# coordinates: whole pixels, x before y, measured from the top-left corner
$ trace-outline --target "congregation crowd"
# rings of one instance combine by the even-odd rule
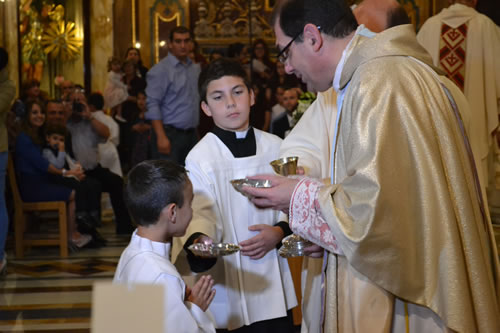
[[[117,234],[130,234],[133,228],[122,198],[123,175],[135,165],[165,152],[157,142],[158,132],[153,129],[155,118],[161,119],[161,127],[166,126],[167,136],[184,146],[178,154],[176,147],[166,153],[182,165],[188,152],[196,142],[213,128],[213,120],[204,114],[199,107],[196,88],[199,73],[208,63],[221,57],[232,58],[241,64],[251,79],[257,102],[252,106],[251,125],[256,128],[271,132],[273,124],[277,124],[273,132],[283,138],[286,131],[292,126],[291,115],[297,106],[300,93],[304,87],[294,75],[286,74],[282,63],[271,60],[267,44],[261,39],[256,40],[251,47],[238,43],[231,44],[226,50],[218,49],[210,53],[209,61],[200,54],[193,35],[187,28],[179,27],[171,32],[169,56],[155,66],[148,77],[148,68],[143,65],[139,48],[130,47],[123,58],[112,56],[108,61],[108,79],[104,91],[86,92],[82,85],[66,79],[59,83],[53,97],[40,88],[40,83],[35,79],[25,81],[21,86],[19,96],[15,98],[15,90],[5,90],[5,122],[8,135],[8,149],[14,161],[21,196],[24,202],[51,201],[68,201],[68,225],[70,236],[70,248],[105,246],[106,242],[96,230],[101,224],[101,192],[108,192],[115,217]],[[187,83],[179,83],[178,77],[171,82],[173,87],[167,88],[161,67],[173,59],[183,62],[186,72]],[[175,114],[164,114],[168,98],[175,98]],[[6,74],[8,55],[2,48],[3,70]],[[179,122],[178,115],[185,118]],[[163,122],[163,116],[170,118]],[[5,85],[10,82],[5,78]]]

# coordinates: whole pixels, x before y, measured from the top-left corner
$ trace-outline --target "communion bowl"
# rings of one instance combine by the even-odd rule
[[[187,248],[194,254],[198,256],[207,257],[213,257],[224,256],[232,254],[237,252],[240,250],[240,246],[236,244],[228,243],[214,243],[210,244],[200,243],[194,243]]]
[[[298,157],[294,156],[290,157],[287,157],[278,159],[271,162],[270,163],[270,164],[275,172],[280,175],[285,176],[291,175],[295,175],[297,170]]]
[[[242,179],[235,179],[230,181],[230,182],[235,189],[242,194],[248,197],[252,196],[248,195],[241,190],[243,186],[248,186],[256,188],[268,188],[272,187],[272,184],[270,180],[255,179],[251,179],[246,178]]]

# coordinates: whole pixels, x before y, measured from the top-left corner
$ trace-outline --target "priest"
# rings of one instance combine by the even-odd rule
[[[418,44],[412,26],[398,26],[376,35],[357,25],[350,11],[341,0],[287,0],[275,12],[274,27],[277,45],[287,73],[294,73],[319,91],[326,91],[331,85],[336,90],[338,115],[333,138],[333,183],[307,178],[299,180],[269,175],[259,176],[272,180],[273,187],[269,189],[244,188],[257,206],[270,207],[289,212],[290,226],[295,232],[327,249],[325,316],[325,332],[399,332],[404,331],[429,332],[496,332],[500,330],[498,301],[499,297],[498,260],[490,222],[486,212],[473,157],[460,115],[460,109],[468,107],[464,97],[456,86],[436,71],[429,56]]]
[[[419,31],[417,38],[420,43],[432,56],[433,64],[444,70],[449,78],[460,87],[469,101],[472,111],[470,136],[478,139],[478,147],[479,156],[484,177],[483,181],[486,187],[493,177],[492,162],[488,173],[488,155],[493,151],[492,146],[497,144],[495,136],[499,124],[500,100],[500,29],[490,18],[474,10],[477,0],[450,0],[452,5],[426,21]]]

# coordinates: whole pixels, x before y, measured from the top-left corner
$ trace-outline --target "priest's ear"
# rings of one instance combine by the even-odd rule
[[[323,40],[321,34],[318,27],[314,25],[309,23],[310,24],[306,24],[303,31],[303,35],[304,43],[311,46],[314,52],[317,52],[321,47],[323,43]]]

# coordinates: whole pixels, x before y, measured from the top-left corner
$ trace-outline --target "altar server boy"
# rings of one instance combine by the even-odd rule
[[[213,318],[206,310],[216,294],[213,288],[214,280],[209,276],[202,276],[192,289],[187,288],[179,273],[169,259],[172,237],[178,237],[183,236],[192,217],[192,210],[193,188],[185,169],[171,161],[161,160],[141,162],[129,172],[124,195],[131,216],[137,225],[129,244],[121,255],[113,282],[130,285],[137,284],[161,284],[164,288],[164,332],[182,332],[186,333],[205,332],[215,332]]]
[[[182,265],[186,257],[192,271],[199,272],[209,270],[215,281],[216,296],[210,307],[218,328],[248,332],[291,332],[293,327],[289,310],[297,305],[293,284],[287,260],[278,255],[277,248],[282,238],[290,232],[286,222],[277,223],[279,214],[275,211],[258,209],[244,196],[236,191],[231,184],[231,180],[244,178],[249,175],[274,172],[269,163],[278,157],[281,138],[249,126],[250,107],[254,104],[254,94],[248,81],[245,70],[236,62],[224,58],[213,62],[201,73],[198,84],[203,112],[214,119],[215,127],[191,151],[185,160],[194,189],[193,220],[184,237],[174,239],[173,262],[184,247],[188,256],[180,255],[177,264]],[[241,252],[213,259],[196,257],[187,248],[191,243],[223,242],[240,244]]]

